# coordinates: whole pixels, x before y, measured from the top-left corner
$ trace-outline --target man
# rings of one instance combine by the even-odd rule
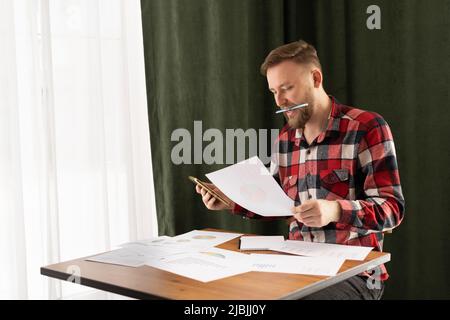
[[[316,50],[312,45],[301,40],[274,49],[266,58],[260,70],[267,78],[269,89],[273,94],[277,105],[282,109],[308,102],[307,107],[285,112],[287,123],[277,138],[271,164],[271,171],[284,190],[295,202],[290,223],[289,239],[296,240],[367,246],[382,251],[383,233],[398,226],[402,222],[405,202],[402,193],[393,138],[387,123],[379,114],[339,104],[334,97],[328,96],[323,87],[323,73]],[[383,264],[370,272],[359,275],[311,295],[306,299],[380,299],[384,290],[384,282],[389,276]],[[210,185],[231,203],[228,208],[197,185],[196,191],[202,195],[203,202],[208,209],[215,210],[229,209],[248,218],[261,218],[235,204],[216,188]]]

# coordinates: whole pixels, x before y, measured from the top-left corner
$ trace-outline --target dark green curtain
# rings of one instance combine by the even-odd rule
[[[150,131],[159,228],[160,234],[174,235],[196,229],[209,227],[264,234],[288,234],[285,221],[268,222],[244,220],[223,212],[209,212],[203,205],[186,176],[193,175],[203,179],[206,173],[222,168],[227,164],[172,164],[170,151],[179,141],[171,141],[171,133],[178,128],[186,128],[194,136],[194,121],[202,121],[202,131],[215,127],[225,134],[225,129],[280,128],[283,124],[281,117],[274,116],[275,104],[267,89],[266,80],[259,73],[259,66],[269,51],[279,45],[302,38],[315,45],[323,66],[326,91],[344,103],[380,113],[390,124],[395,139],[403,189],[407,205],[405,219],[401,226],[386,237],[384,250],[392,253],[392,261],[387,264],[391,278],[387,284],[385,298],[450,298],[450,278],[446,275],[450,267],[450,204],[446,192],[449,185],[449,115],[450,1],[388,0],[323,1],[227,0],[141,0],[143,24]],[[368,30],[366,8],[374,3],[381,8],[381,30]]]

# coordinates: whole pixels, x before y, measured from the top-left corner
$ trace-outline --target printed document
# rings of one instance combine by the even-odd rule
[[[198,230],[194,230],[189,232],[175,236],[171,240],[180,245],[188,246],[193,248],[200,249],[214,247],[221,244],[229,241],[239,237],[243,234],[237,233],[230,233]]]
[[[207,174],[206,177],[229,198],[246,209],[263,216],[292,216],[291,209],[294,205],[294,201],[288,197],[258,157],[256,156],[251,158],[217,171]]]
[[[143,265],[147,262],[152,260],[159,259],[175,254],[186,252],[183,248],[169,248],[151,247],[147,247],[140,245],[128,245],[128,246],[101,254],[90,257],[86,259],[90,261],[120,265],[132,267],[138,267]]]
[[[146,265],[170,272],[186,277],[203,282],[207,282],[224,278],[236,275],[250,271],[250,264],[249,255],[244,254],[228,250],[217,248],[208,248],[195,253],[189,253],[171,256],[167,258],[159,260],[153,260],[146,263]]]
[[[303,257],[286,255],[266,254],[251,254],[252,266],[251,265],[252,271],[267,272],[275,272],[297,274],[315,275],[324,276],[333,276],[337,274],[345,259],[318,257]]]
[[[334,244],[310,242],[306,241],[286,240],[287,241],[272,246],[270,250],[298,255],[301,255],[315,257],[330,257],[354,260],[364,260],[373,248],[372,247],[356,246]]]
[[[186,251],[196,251],[205,248],[213,247],[229,241],[242,235],[239,233],[230,233],[198,230],[194,230],[189,232],[172,237],[166,236],[162,236],[154,238],[126,243],[120,246],[125,247],[131,245],[136,245],[165,248],[169,249],[178,248],[185,248]]]
[[[238,233],[230,233],[198,230],[194,230],[174,237],[163,236],[121,244],[122,248],[91,257],[86,260],[104,263],[108,263],[133,267],[138,267],[144,265],[147,261],[157,260],[179,254],[192,252],[192,253],[218,245],[243,235]]]

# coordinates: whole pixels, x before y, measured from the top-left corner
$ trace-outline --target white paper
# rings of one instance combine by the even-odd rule
[[[328,276],[332,276],[336,275],[344,262],[344,259],[319,257],[305,257],[270,254],[251,254],[252,262],[252,271],[267,272],[273,272],[310,275]]]
[[[158,236],[160,237],[156,237],[147,239],[139,240],[122,244],[120,247],[124,247],[137,245],[146,246],[158,246],[165,242],[164,241],[172,239],[172,237],[166,236]]]
[[[240,238],[240,249],[243,250],[270,250],[271,247],[281,244],[285,241],[283,236],[244,236]]]
[[[181,254],[190,253],[195,253],[201,250],[207,249],[241,236],[243,234],[197,230],[193,231],[173,237],[164,236],[121,244],[122,248],[91,257],[85,260],[97,262],[114,264],[135,267],[141,266],[150,261],[166,258]]]
[[[243,273],[250,271],[250,263],[248,255],[228,250],[217,248],[208,248],[195,253],[188,253],[174,256],[159,260],[155,260],[145,263],[149,266],[177,274],[186,277],[203,282],[208,282]]]
[[[177,249],[175,248],[183,249],[187,252],[191,252],[206,248],[217,246],[228,241],[241,236],[243,234],[235,233],[218,232],[212,231],[194,230],[174,237],[164,236],[131,242],[120,245],[124,247],[137,245],[147,247],[159,247],[162,249]]]
[[[371,247],[355,246],[334,244],[310,242],[306,241],[287,240],[283,243],[277,244],[271,247],[271,250],[293,254],[315,257],[330,257],[354,260],[364,260],[373,248]]]
[[[263,216],[292,216],[291,209],[294,205],[294,201],[288,197],[263,164],[259,158],[256,156],[246,160],[217,171],[207,174],[208,179],[229,198],[246,209]]]
[[[173,249],[169,250],[156,247],[144,247],[140,245],[129,245],[129,246],[104,253],[87,258],[86,260],[97,262],[121,265],[133,267],[138,267],[144,265],[146,262],[157,259],[160,259],[167,256],[179,253],[183,253],[184,251],[180,249]]]
[[[172,245],[179,244],[177,245],[186,246],[193,248],[200,249],[213,247],[229,241],[236,238],[241,236],[243,234],[235,233],[218,232],[212,231],[195,230],[179,235],[170,239],[173,242]]]
[[[161,237],[142,240],[126,243],[120,246],[125,247],[133,246],[148,248],[152,248],[148,250],[159,250],[163,253],[160,257],[170,256],[168,255],[187,252],[194,252],[198,250],[209,246],[209,244],[205,244],[192,245],[192,243],[183,241],[179,241],[174,237],[165,236],[161,236]]]

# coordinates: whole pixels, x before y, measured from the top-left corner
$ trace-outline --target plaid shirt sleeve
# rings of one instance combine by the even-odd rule
[[[378,232],[386,231],[394,228],[400,224],[403,218],[405,202],[402,193],[394,143],[391,131],[387,123],[381,117],[376,119],[378,123],[368,130],[359,142],[358,159],[358,167],[356,176],[360,180],[363,187],[362,194],[356,196],[358,200],[337,200],[341,207],[342,213],[340,220],[336,225],[336,229],[363,229]]]

